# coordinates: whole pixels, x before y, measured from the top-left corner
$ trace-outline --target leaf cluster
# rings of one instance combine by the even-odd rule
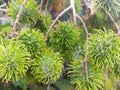
[[[72,61],[69,66],[70,66],[69,69],[68,73],[70,77],[70,81],[74,86],[75,84],[75,90],[105,90],[103,89],[104,85],[105,77],[103,72],[101,70],[94,68],[96,67],[90,66],[88,68],[88,80],[90,81],[87,81],[86,76],[86,74],[83,62],[79,59]]]
[[[22,42],[30,53],[31,55],[30,65],[29,72],[28,70],[29,75],[27,73],[28,77],[34,76],[32,77],[34,78],[28,78],[31,79],[33,82],[33,80],[39,83],[39,82],[44,84],[53,83],[58,79],[59,79],[62,72],[63,67],[63,63],[62,59],[64,59],[59,55],[61,54],[53,52],[53,50],[49,49],[50,48],[46,46],[44,34],[39,32],[39,31],[34,30],[34,29],[31,30],[27,29],[29,30],[26,29],[25,31],[21,31],[19,36],[18,39],[22,41]],[[29,76],[30,74],[32,76]],[[31,82],[30,80],[29,82]]]
[[[51,15],[47,12],[43,11],[45,12],[41,12],[38,17],[38,18],[34,27],[41,30],[41,32],[46,33],[46,32],[49,28],[53,20],[52,19]]]
[[[54,53],[51,49],[47,49],[46,51],[45,49],[43,55],[39,58],[33,60],[31,68],[31,73],[37,81],[42,83],[45,84],[53,83],[58,79],[59,79],[62,72],[63,67],[63,63],[62,58],[59,53]]]
[[[24,30],[20,32],[20,34],[18,38],[18,39],[22,41],[22,42],[30,53],[31,54],[31,58],[37,57],[41,55],[42,55],[43,48],[46,46],[44,38],[44,35],[38,31],[33,30],[35,29],[29,30],[31,29],[26,29],[24,32]]]
[[[1,77],[3,82],[8,82],[10,81],[15,82],[25,75],[26,71],[28,70],[29,62],[29,54],[26,49],[24,45],[23,44],[22,45],[20,41],[8,40],[3,42],[1,39],[0,48],[0,79]]]
[[[59,22],[58,26],[57,26],[56,30],[55,30],[51,33],[49,42],[51,45],[55,50],[60,52],[66,60],[67,61],[72,60],[73,56],[73,54],[75,51],[75,47],[77,46],[79,39],[79,32],[77,28],[75,28],[74,24],[69,22]]]
[[[23,24],[30,24],[31,25],[36,22],[36,20],[38,16],[38,11],[37,2],[36,4],[35,0],[29,0],[25,6],[25,7],[20,18],[19,22]],[[9,2],[9,6],[7,14],[9,16],[15,20],[19,10],[22,4],[23,0],[18,0],[14,1],[14,0],[10,3]]]
[[[113,31],[106,32],[101,30],[97,30],[97,33],[93,34],[90,35],[89,40],[89,50],[88,48],[89,53],[89,57],[90,61],[93,65],[97,65],[98,68],[113,67],[114,67],[115,63],[119,62],[120,61],[119,57],[120,59],[120,38],[118,36],[117,37]]]
[[[120,0],[96,0],[98,4],[108,10],[112,15],[113,16],[116,18],[117,17],[119,17],[120,11]]]

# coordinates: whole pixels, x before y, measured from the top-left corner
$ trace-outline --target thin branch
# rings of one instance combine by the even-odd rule
[[[70,5],[69,7],[68,7],[59,14],[51,25],[47,33],[46,34],[46,41],[47,41],[50,33],[52,29],[52,28],[62,15],[63,15],[72,8],[71,7]]]
[[[88,67],[87,63],[88,59],[88,35],[89,35],[87,27],[84,21],[80,16],[76,14],[76,17],[82,22],[83,26],[84,29],[86,33],[86,37],[85,50],[85,56],[83,61],[84,63],[85,68],[86,76],[87,81],[89,81],[88,74]]]
[[[27,2],[27,0],[24,0],[23,2],[17,15],[16,18],[13,28],[13,32],[16,32],[18,24],[19,24],[19,20],[21,16],[25,6]]]
[[[84,28],[87,35],[88,36],[88,30],[86,25],[83,19],[77,14],[76,13],[76,17],[82,22],[83,25],[83,29]],[[88,38],[89,37],[87,37],[87,38]]]
[[[45,7],[45,10],[47,10],[48,6],[49,0],[47,0]]]
[[[120,37],[120,27],[119,26],[114,19],[110,13],[103,7],[101,7],[103,11],[104,9],[104,11],[108,16],[111,21],[115,27],[117,31],[117,35],[119,35]]]
[[[48,38],[50,33],[52,29],[52,28],[62,15],[64,14],[71,9],[72,9],[73,13],[73,20],[76,25],[76,16],[79,20],[80,18],[81,23],[82,21],[83,27],[85,29],[86,35],[86,42],[85,53],[84,62],[83,60],[84,63],[86,75],[86,77],[87,83],[89,81],[88,76],[88,72],[87,61],[88,57],[87,59],[88,55],[88,30],[84,21],[80,16],[76,14],[76,12],[74,4],[74,0],[71,0],[70,2],[70,6],[68,7],[60,13],[51,25],[47,33],[46,34],[46,39],[44,40],[48,41]]]
[[[46,34],[46,41],[47,41],[52,28],[54,25],[59,19],[62,15],[71,9],[72,9],[73,15],[73,20],[76,25],[76,15],[75,4],[74,6],[75,2],[74,0],[70,0],[70,6],[69,6],[64,10],[60,13],[51,25],[47,33]]]
[[[75,2],[76,1],[72,0],[70,2],[72,10],[73,16],[73,20],[76,25],[76,12],[74,4]]]
[[[43,0],[41,0],[39,9],[41,10],[39,11],[42,11],[43,5]]]

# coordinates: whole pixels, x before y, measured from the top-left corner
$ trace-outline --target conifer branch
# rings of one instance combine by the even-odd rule
[[[82,22],[83,26],[84,30],[85,28],[86,36],[86,41],[85,54],[84,60],[83,60],[86,74],[86,78],[87,82],[89,81],[88,76],[88,67],[87,63],[88,55],[88,30],[86,25],[84,21],[80,16],[76,14],[76,12],[74,4],[74,0],[71,0],[70,2],[70,6],[68,7],[60,13],[51,25],[47,33],[46,34],[46,39],[44,40],[48,41],[48,38],[50,33],[52,29],[52,28],[62,15],[66,14],[65,13],[71,9],[72,9],[73,15],[73,20],[76,25],[76,17]]]

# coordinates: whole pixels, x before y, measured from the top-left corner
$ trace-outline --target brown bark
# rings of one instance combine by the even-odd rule
[[[55,0],[54,4],[53,2],[51,6],[52,7],[51,10],[52,17],[55,19],[63,9],[66,2],[66,0]]]

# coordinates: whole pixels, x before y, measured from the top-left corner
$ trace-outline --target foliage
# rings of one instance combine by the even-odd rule
[[[23,11],[19,21],[21,22],[19,23],[26,24],[30,24],[31,25],[36,22],[37,16],[38,18],[38,11],[37,2],[36,4],[35,0],[29,0],[26,5]],[[14,19],[16,19],[16,17],[20,8],[21,4],[22,4],[23,0],[18,0],[14,1],[14,0],[10,3],[9,4],[8,13],[7,11],[8,16],[9,16]]]
[[[96,0],[100,6],[101,6],[107,9],[115,18],[118,17],[119,17],[120,11],[120,0]]]
[[[24,30],[20,32],[20,34],[18,38],[20,38],[18,39],[22,41],[22,42],[28,50],[30,53],[32,57],[33,58],[38,56],[41,55],[43,48],[46,46],[44,38],[44,35],[38,31],[33,30],[35,29],[29,30],[31,29],[26,29],[24,32]]]
[[[116,88],[118,88],[116,87],[119,80],[119,76],[118,77],[116,77],[116,74],[114,72],[109,73],[108,78],[107,78],[107,88],[108,88],[108,90],[117,90]],[[110,71],[109,71],[110,72]]]
[[[76,49],[74,55],[74,59],[80,58],[80,57],[84,56],[85,50],[84,52],[86,38],[85,30],[84,30],[80,27],[79,26],[80,31],[78,32],[80,33],[79,38],[78,45],[76,45]]]
[[[59,53],[54,53],[52,50],[47,48],[48,49],[44,50],[44,52],[42,56],[37,59],[33,60],[32,67],[31,66],[32,70],[32,71],[31,73],[37,81],[42,83],[45,84],[53,83],[58,79],[59,79],[62,72],[63,66],[62,58]]]
[[[19,87],[23,89],[21,90],[27,90],[28,86],[28,85],[33,84],[37,83],[36,82],[33,77],[33,74],[32,76],[30,72],[29,69],[24,77],[23,77],[14,84],[15,86],[19,86]]]
[[[4,41],[4,43],[1,39],[0,50],[0,77],[4,83],[4,81],[6,82],[10,81],[15,82],[19,80],[20,78],[24,76],[27,70],[29,65],[29,61],[28,60],[29,54],[25,48],[23,44],[21,44],[21,42],[17,40],[18,41],[10,40]]]
[[[85,69],[83,63],[80,59],[76,59],[78,60],[75,60],[72,62],[71,63],[69,66],[70,66],[68,73],[70,77],[70,80],[73,85],[75,85],[75,90],[105,90],[103,89],[105,78],[104,73],[100,70],[96,69],[95,67],[91,66],[88,67],[88,77],[89,81],[86,80],[86,76]]]
[[[120,61],[118,62],[116,62],[114,66],[114,72],[119,79],[120,77]]]
[[[117,37],[113,31],[110,31],[106,32],[101,30],[97,30],[97,33],[93,34],[90,35],[89,40],[89,47],[88,52],[89,50],[89,58],[91,63],[92,61],[92,64],[97,65],[98,68],[113,67],[116,62],[120,61],[120,38],[118,36]]]
[[[2,31],[0,31],[0,37],[4,39],[6,38],[9,33],[10,35],[11,30],[12,32],[12,27],[8,26],[4,25],[6,26],[3,26]]]
[[[43,33],[47,33],[46,32],[49,28],[52,22],[52,18],[50,14],[47,12],[41,12],[41,14],[39,14],[39,16],[34,27],[41,30]]]
[[[65,22],[57,22],[54,26],[52,32],[51,32],[47,42],[45,42],[45,38],[44,36],[51,25],[53,21],[52,17],[56,17],[62,10],[70,4],[70,0],[49,0],[48,6],[47,10],[43,10],[46,8],[46,4],[47,0],[43,0],[42,10],[40,12],[39,9],[41,0],[28,0],[25,6],[19,21],[18,25],[21,29],[21,31],[10,33],[12,29],[11,25],[7,24],[3,25],[0,25],[0,38],[2,38],[0,42],[0,79],[4,82],[9,82],[20,87],[25,90],[28,88],[28,85],[42,85],[49,84],[56,82],[60,77],[63,72],[62,80],[64,77],[69,84],[69,80],[73,86],[74,85],[76,90],[116,90],[117,83],[119,82],[120,76],[120,38],[113,31],[109,30],[114,28],[113,26],[114,22],[110,22],[112,15],[116,22],[119,24],[120,12],[120,0],[94,0],[98,2],[97,3],[93,1],[88,7],[92,10],[89,16],[82,15],[83,20],[87,26],[89,34],[88,44],[88,57],[85,57],[85,48],[87,48],[85,45],[86,39],[86,34],[84,29],[82,28],[86,25],[82,25],[81,21],[77,21],[78,24],[74,24],[70,21],[66,21],[67,19],[71,20],[73,18],[71,14],[73,12],[68,12],[62,16],[60,16],[60,20]],[[12,0],[9,4],[7,8],[8,9],[7,14],[14,20],[15,20],[23,2],[23,0]],[[87,12],[81,0],[75,0],[75,11],[80,14],[84,11]],[[5,37],[10,36],[8,35],[14,36],[14,34],[17,34],[15,38],[9,39]],[[62,85],[58,85],[58,87],[63,85],[64,83],[61,83]],[[98,6],[97,9],[95,10],[96,7],[94,5]],[[86,58],[87,62],[83,61]],[[85,5],[88,5],[87,1]],[[103,30],[105,26],[106,30]],[[64,69],[62,73],[62,71],[63,67]],[[108,10],[105,12],[103,11]],[[66,76],[69,75],[69,77]]]
[[[9,27],[10,25],[10,23],[5,23],[7,24],[0,25],[0,31],[6,27]]]
[[[75,0],[75,4],[76,12],[80,13],[81,9],[81,1],[79,0]]]
[[[96,10],[96,14],[91,21],[92,25],[94,28],[99,28],[97,29],[104,27],[104,26],[108,27],[108,23],[106,26],[106,24],[108,20],[107,16],[105,14],[102,10],[98,10],[97,12]]]
[[[75,50],[76,45],[77,46],[79,39],[79,30],[78,32],[77,28],[75,28],[73,24],[69,22],[59,22],[59,23],[56,30],[53,31],[50,36],[50,43],[53,48],[57,51],[58,51],[62,54],[66,61],[72,60],[73,54]]]

